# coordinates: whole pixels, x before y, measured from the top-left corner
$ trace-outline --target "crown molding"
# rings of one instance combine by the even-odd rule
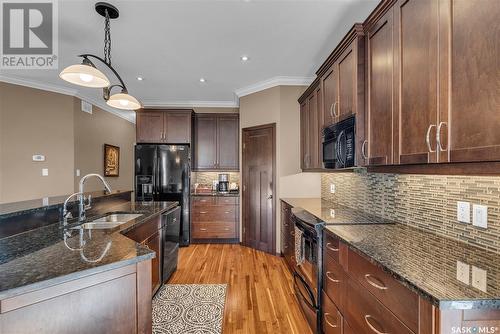
[[[147,100],[142,102],[145,108],[166,108],[170,107],[179,108],[192,108],[201,107],[224,108],[239,108],[239,104],[238,101],[163,101]]]
[[[277,76],[245,87],[235,90],[235,93],[238,98],[264,90],[278,86],[307,86],[311,84],[315,78],[313,77],[303,77],[281,76]]]
[[[63,86],[37,82],[13,76],[0,74],[0,82],[23,86],[36,89],[52,92],[75,97],[84,100],[101,109],[123,119],[135,124],[135,112],[130,116],[123,113],[114,108],[109,107],[107,104],[97,100],[93,98],[89,98],[88,96],[84,96],[75,89],[71,89]]]

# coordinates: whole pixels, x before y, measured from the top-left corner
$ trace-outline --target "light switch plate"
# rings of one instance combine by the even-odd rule
[[[484,292],[487,292],[487,271],[482,269],[475,266],[472,266],[472,286]]]
[[[470,203],[468,202],[461,201],[457,201],[457,219],[459,222],[466,223],[470,223]]]
[[[333,184],[330,184],[330,193],[334,194],[336,192],[336,188],[335,184],[331,183]]]
[[[474,204],[473,207],[473,225],[479,227],[487,229],[488,211],[487,213],[488,208],[487,206]]]
[[[49,174],[48,169],[49,168],[43,168],[42,171],[42,176],[48,176],[48,172]]]
[[[469,285],[470,281],[469,279],[470,267],[469,265],[460,261],[457,261],[457,279],[465,284]]]

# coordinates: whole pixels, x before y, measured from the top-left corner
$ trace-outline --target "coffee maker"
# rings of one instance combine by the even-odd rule
[[[228,193],[229,191],[229,174],[223,173],[225,174],[219,174],[218,177],[218,192],[221,193]]]

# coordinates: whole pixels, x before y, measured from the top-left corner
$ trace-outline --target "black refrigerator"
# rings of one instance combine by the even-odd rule
[[[140,201],[178,201],[181,207],[181,214],[179,244],[181,246],[188,246],[190,241],[190,149],[189,145],[171,145],[137,144],[135,147],[135,189],[136,199]]]

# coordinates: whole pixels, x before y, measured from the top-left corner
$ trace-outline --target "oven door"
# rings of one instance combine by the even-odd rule
[[[294,289],[301,308],[310,326],[314,333],[318,332],[317,331],[318,307],[315,296],[314,292],[308,284],[306,280],[296,271],[293,273],[294,285]]]

